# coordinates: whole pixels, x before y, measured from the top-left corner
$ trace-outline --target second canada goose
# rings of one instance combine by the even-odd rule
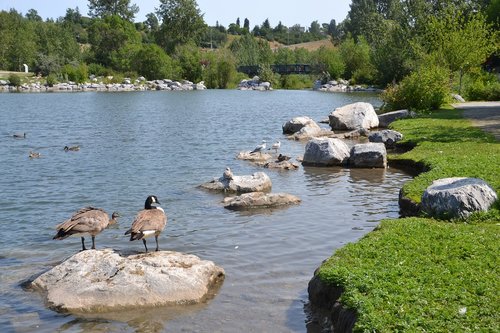
[[[92,249],[95,249],[95,236],[111,224],[117,223],[117,219],[120,215],[116,212],[113,212],[111,220],[105,211],[99,208],[89,207],[85,207],[76,212],[71,218],[56,226],[57,233],[52,239],[64,239],[70,236],[80,236],[82,243],[82,251],[86,250],[84,235],[90,235],[92,239]]]
[[[65,146],[64,149],[66,152],[69,151],[79,151],[80,149],[81,148],[77,145],[78,146]]]
[[[154,204],[160,205],[160,203],[155,195],[151,195],[146,198],[144,210],[139,211],[134,220],[130,229],[125,232],[125,235],[130,234],[130,241],[142,239],[146,252],[149,252],[146,243],[146,238],[154,235],[156,243],[156,251],[159,251],[158,237],[165,227],[167,222],[167,217],[164,211],[161,207],[151,205]]]

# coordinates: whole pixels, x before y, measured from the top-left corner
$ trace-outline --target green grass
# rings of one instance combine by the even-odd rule
[[[318,272],[320,279],[330,285],[342,287],[344,291],[340,300],[343,305],[357,311],[356,332],[500,332],[500,273],[498,257],[500,246],[500,206],[497,201],[496,207],[485,213],[477,213],[465,220],[449,222],[417,217],[382,221],[379,227],[356,243],[350,244],[339,250],[321,266]],[[391,128],[403,133],[405,137],[403,144],[415,148],[399,156],[391,156],[390,161],[418,165],[424,172],[403,186],[404,195],[418,203],[425,188],[438,178],[459,176],[476,177],[486,180],[498,193],[500,189],[500,145],[493,137],[472,126],[469,120],[463,119],[460,110],[441,110],[425,117],[396,121]]]
[[[484,179],[498,192],[500,192],[500,145],[493,136],[473,127],[470,121],[462,118],[461,111],[453,110],[441,110],[430,115],[419,118],[401,120],[392,124],[393,129],[404,134],[404,139],[401,144],[416,147],[406,153],[389,157],[389,163],[394,162],[410,161],[422,165],[427,172],[422,173],[403,186],[403,195],[417,203],[421,202],[421,197],[425,189],[436,179],[450,177],[476,177]]]
[[[397,220],[387,220],[382,222],[379,228],[356,243],[347,245],[322,265],[318,273],[321,279],[329,284],[344,286],[344,292],[341,298],[342,304],[357,311],[358,317],[355,328],[356,332],[498,332],[500,320],[499,309],[500,271],[497,258],[500,251],[499,226],[492,224],[473,225],[445,223],[429,219],[415,218],[408,218]],[[462,308],[466,308],[465,314],[459,314]]]

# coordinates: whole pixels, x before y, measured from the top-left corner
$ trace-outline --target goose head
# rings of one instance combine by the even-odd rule
[[[149,195],[151,196],[148,196],[145,202],[145,209],[152,209],[156,208],[152,206],[152,204],[156,204],[160,205],[160,203],[157,197],[158,196],[153,195]]]

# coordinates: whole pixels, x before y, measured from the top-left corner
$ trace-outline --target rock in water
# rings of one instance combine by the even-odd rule
[[[222,177],[200,185],[200,187],[208,190],[222,192],[237,192],[241,193],[256,192],[267,192],[271,190],[272,186],[272,182],[268,175],[263,172],[257,172],[251,175],[235,176],[230,180],[226,179]]]
[[[271,208],[295,204],[299,204],[301,201],[301,199],[293,195],[285,193],[273,193],[253,192],[251,193],[246,193],[239,196],[233,197],[229,197],[224,199],[224,207],[228,209],[235,210],[240,210],[256,208]]]
[[[332,130],[352,130],[360,128],[368,129],[380,126],[379,125],[379,119],[373,107],[370,103],[359,102],[351,104],[335,109],[329,116],[330,124]]]
[[[316,138],[318,139],[313,139],[308,142],[305,148],[305,152],[303,160],[303,165],[312,166],[337,166],[346,164],[350,156],[350,151],[347,145],[342,140],[334,138]]]
[[[100,312],[145,306],[157,306],[173,304],[189,304],[200,303],[210,296],[214,289],[218,287],[224,278],[224,270],[210,261],[202,260],[198,256],[169,251],[163,251],[126,256],[122,256],[110,249],[104,250],[90,250],[79,252],[34,280],[31,285],[35,289],[45,291],[49,307],[59,311],[80,312]]]

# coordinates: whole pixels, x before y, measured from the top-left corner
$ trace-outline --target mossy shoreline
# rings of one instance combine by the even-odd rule
[[[498,310],[500,283],[497,255],[500,251],[500,206],[498,202],[489,212],[473,214],[468,220],[443,221],[422,217],[409,217],[382,221],[378,227],[359,241],[348,245],[338,250],[319,267],[309,285],[311,308],[327,309],[329,329],[339,332],[431,331],[436,332],[499,332],[500,315]],[[399,198],[412,203],[417,209],[412,213],[419,214],[418,207],[423,190],[436,179],[454,176],[476,177],[484,179],[499,193],[500,189],[500,143],[492,136],[472,126],[470,121],[462,118],[461,110],[439,110],[428,116],[394,122],[392,128],[404,133],[405,139],[402,145],[415,147],[402,154],[391,156],[389,164],[414,168],[418,175],[402,187]]]

